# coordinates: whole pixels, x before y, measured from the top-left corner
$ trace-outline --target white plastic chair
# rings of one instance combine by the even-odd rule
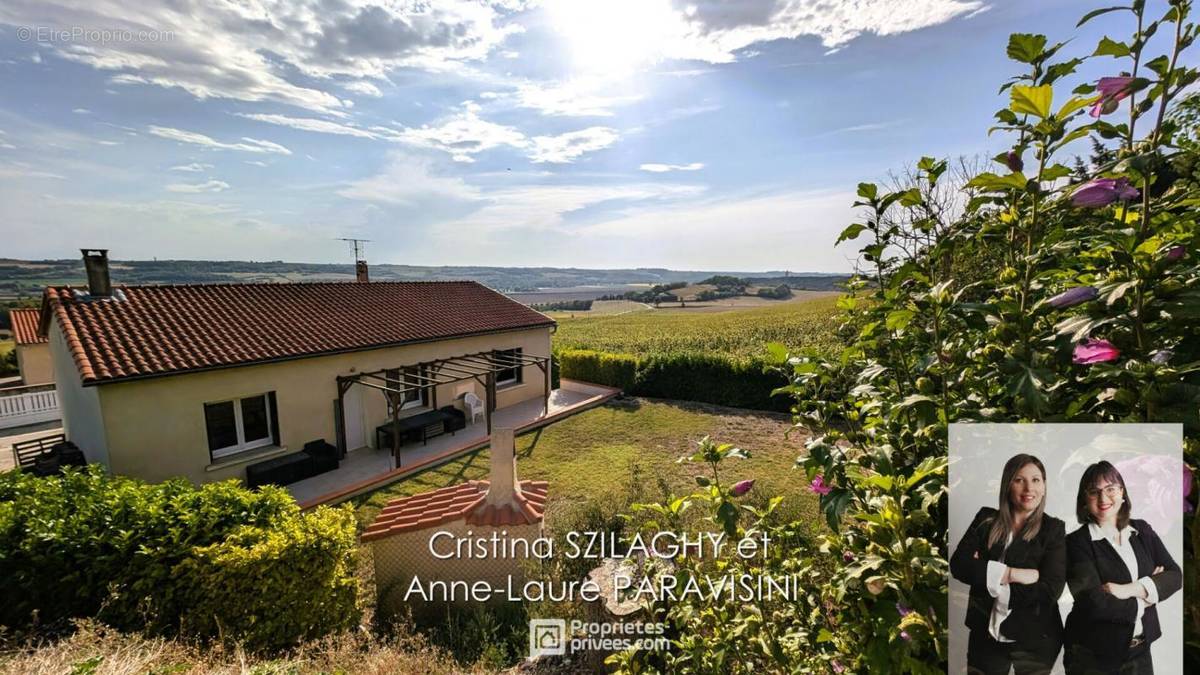
[[[466,392],[463,397],[464,404],[466,405],[471,418],[472,424],[479,417],[483,417],[485,413],[482,400],[472,392]]]

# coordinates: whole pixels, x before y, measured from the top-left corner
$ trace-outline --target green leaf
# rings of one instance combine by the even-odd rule
[[[1157,74],[1161,78],[1166,78],[1170,64],[1168,57],[1166,55],[1162,55],[1144,64],[1146,67]]]
[[[1017,85],[1010,90],[1010,109],[1019,114],[1030,114],[1043,119],[1050,116],[1053,94],[1053,89],[1049,84],[1035,87],[1031,86]]]
[[[858,196],[869,201],[873,201],[877,198],[878,188],[876,184],[872,183],[867,183],[859,183],[857,191]]]
[[[1029,180],[1022,172],[1016,172],[1003,176],[988,172],[977,175],[965,185],[969,188],[974,187],[994,192],[1014,189],[1025,190]]]
[[[1061,78],[1074,73],[1077,68],[1083,61],[1077,58],[1071,60],[1049,66],[1046,73],[1041,79],[1039,83],[1045,85],[1051,84]]]
[[[857,238],[861,232],[867,229],[865,225],[856,223],[846,227],[839,236],[834,246],[848,240],[853,240]]]
[[[843,515],[850,503],[852,497],[850,492],[843,488],[835,488],[828,494],[821,497],[821,507],[826,517],[826,521],[832,531],[838,532]]]
[[[1006,53],[1009,58],[1022,63],[1033,64],[1042,57],[1048,39],[1044,35],[1015,33],[1010,35]]]
[[[885,325],[889,330],[901,330],[907,327],[911,322],[915,316],[915,312],[907,309],[899,309],[891,312],[886,316]]]
[[[1057,112],[1056,117],[1061,120],[1078,111],[1095,103],[1098,97],[1087,97],[1075,96],[1068,100]]]
[[[1064,165],[1060,164],[1055,164],[1044,169],[1041,175],[1041,180],[1046,181],[1051,181],[1072,175],[1073,171]]]
[[[1115,58],[1121,58],[1130,56],[1131,52],[1129,46],[1123,43],[1112,40],[1105,35],[1100,41],[1092,56],[1111,56]]]
[[[710,480],[703,476],[697,475],[695,478],[695,482],[701,487],[707,487],[711,484]]]
[[[1132,11],[1131,7],[1121,6],[1115,6],[1091,11],[1082,17],[1077,24],[1077,27],[1080,27],[1092,19],[1103,14],[1116,11],[1125,10]]]
[[[900,194],[899,199],[902,206],[909,207],[918,205],[923,202],[919,189],[914,187],[907,190]]]

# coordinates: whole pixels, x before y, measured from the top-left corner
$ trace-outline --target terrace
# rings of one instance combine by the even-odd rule
[[[489,445],[490,435],[486,423],[472,423],[452,434],[444,434],[430,439],[425,443],[412,443],[401,446],[397,455],[399,467],[393,459],[394,449],[365,447],[347,452],[337,469],[290,484],[286,488],[303,508],[340,502],[400,480],[415,473],[454,459]],[[540,427],[601,404],[617,395],[620,391],[608,387],[563,379],[559,389],[551,390],[547,399],[531,399],[490,412],[492,427],[514,428],[518,434]]]

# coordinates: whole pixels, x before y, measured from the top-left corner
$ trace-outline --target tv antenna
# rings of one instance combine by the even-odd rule
[[[336,238],[339,240],[349,242],[352,244],[356,264],[365,261],[362,254],[363,244],[372,241],[367,239],[347,238]]]

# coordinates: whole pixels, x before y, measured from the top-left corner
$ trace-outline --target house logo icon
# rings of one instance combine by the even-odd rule
[[[529,658],[533,659],[543,655],[547,656],[564,655],[566,650],[566,622],[562,619],[530,619],[529,626]]]

